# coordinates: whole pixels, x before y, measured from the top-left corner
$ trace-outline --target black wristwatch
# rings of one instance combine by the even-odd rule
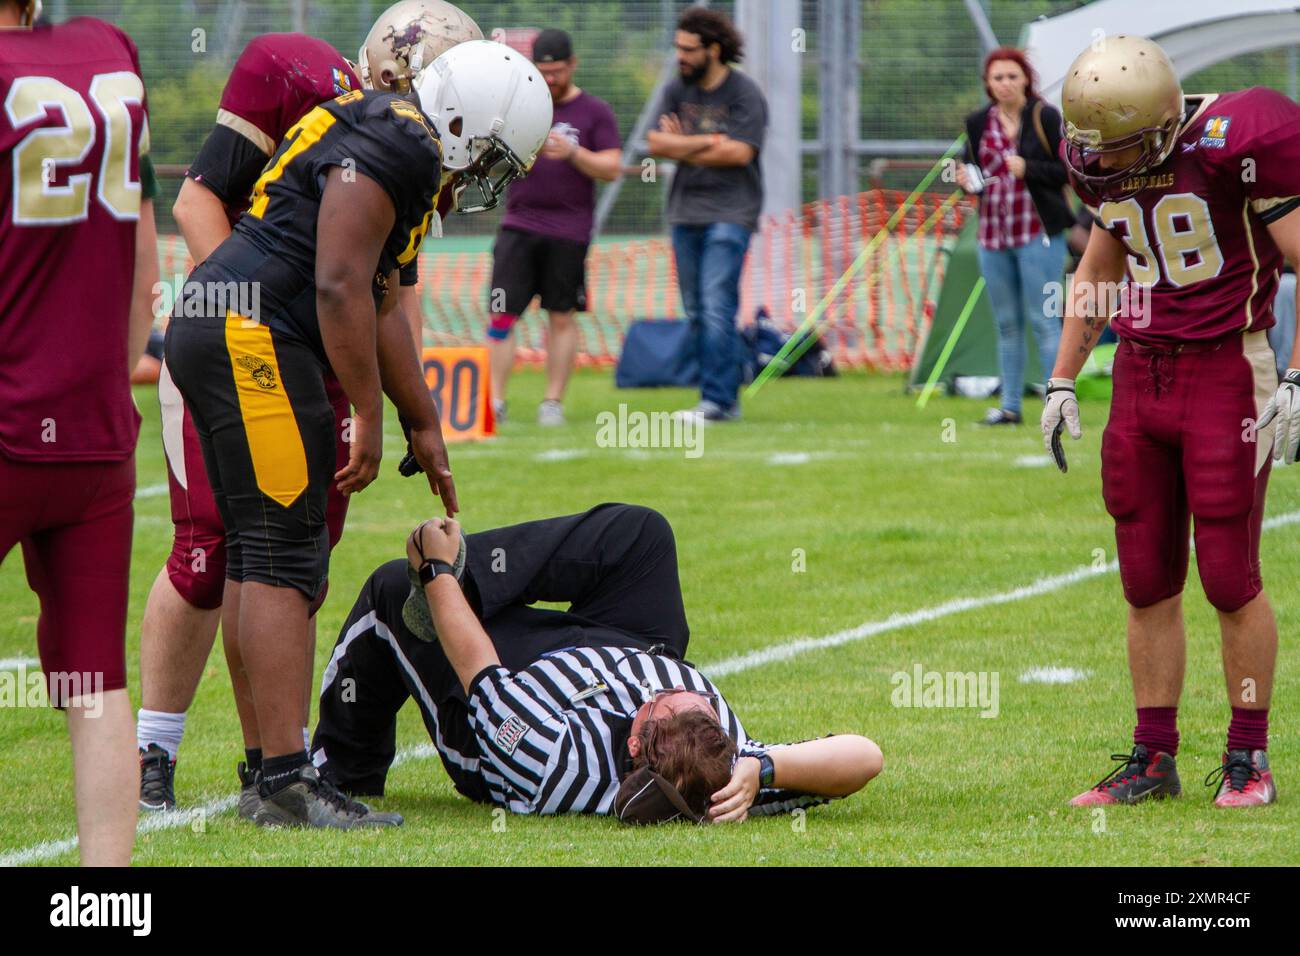
[[[769,788],[773,786],[774,776],[774,766],[771,756],[766,752],[759,753],[748,753],[744,755],[758,760],[760,765],[759,780],[761,788]]]
[[[439,574],[450,574],[456,576],[452,564],[436,559],[431,559],[423,562],[417,570],[422,587],[430,582]]]

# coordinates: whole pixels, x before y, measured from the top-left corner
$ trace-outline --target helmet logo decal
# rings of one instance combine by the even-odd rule
[[[332,67],[332,76],[334,91],[336,96],[343,95],[352,91],[351,79],[347,72],[337,67]]]
[[[1084,146],[1092,147],[1101,143],[1101,134],[1099,130],[1093,129],[1080,129],[1073,123],[1066,120],[1067,137],[1072,141]]]

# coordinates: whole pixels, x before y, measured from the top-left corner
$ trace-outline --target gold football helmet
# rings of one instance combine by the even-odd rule
[[[1065,163],[1082,184],[1107,198],[1115,198],[1116,187],[1125,180],[1161,165],[1173,150],[1184,109],[1182,89],[1172,62],[1156,42],[1137,36],[1121,35],[1102,37],[1078,56],[1067,71],[1062,91],[1062,111],[1066,137]],[[1096,161],[1102,156],[1130,150],[1140,146],[1136,159],[1120,168],[1105,169]]]
[[[400,0],[379,16],[360,49],[357,64],[359,77],[366,88],[395,92],[408,92],[415,75],[448,49],[464,41],[484,39],[482,33],[475,21],[453,4],[442,0]]]

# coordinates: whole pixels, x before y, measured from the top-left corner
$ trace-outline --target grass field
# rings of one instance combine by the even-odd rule
[[[1199,782],[1217,763],[1228,719],[1215,620],[1193,575],[1187,589],[1188,673],[1181,720],[1184,799],[1096,813],[1066,807],[1065,800],[1110,770],[1109,754],[1127,749],[1133,718],[1124,650],[1124,609],[1114,559],[1113,529],[1100,499],[1098,446],[1106,407],[1084,404],[1085,440],[1071,444],[1068,478],[1045,464],[1036,426],[988,431],[975,426],[982,404],[937,398],[919,412],[896,377],[848,375],[834,381],[775,381],[746,403],[744,422],[708,430],[702,455],[597,447],[595,417],[624,401],[644,411],[681,407],[694,399],[684,391],[617,392],[608,373],[587,371],[575,378],[564,429],[543,430],[531,423],[542,375],[523,371],[512,384],[512,420],[496,440],[451,451],[467,531],[582,509],[607,499],[643,503],[662,511],[675,527],[692,638],[689,656],[715,677],[753,735],[773,742],[837,731],[864,732],[882,745],[886,770],[863,793],[795,818],[768,818],[733,827],[633,830],[603,818],[505,818],[455,795],[410,704],[400,717],[399,745],[407,755],[390,776],[384,807],[406,814],[399,830],[367,833],[267,832],[237,820],[229,808],[242,752],[221,651],[212,656],[189,719],[176,785],[182,806],[207,808],[204,817],[151,818],[137,843],[136,861],[145,865],[278,864],[1000,864],[1295,864],[1300,862],[1300,751],[1294,715],[1300,689],[1291,637],[1300,627],[1300,471],[1275,473],[1262,551],[1283,638],[1270,747],[1282,800],[1271,808],[1218,812]],[[0,861],[75,863],[70,756],[61,718],[48,710],[17,708],[0,715]],[[396,476],[400,439],[391,410],[383,476],[353,503],[346,535],[333,557],[330,600],[322,612],[316,678],[360,583],[376,565],[401,553],[404,534],[433,508],[425,485]],[[171,542],[156,400],[143,388],[137,398],[144,412],[128,642],[132,695],[138,704],[138,628],[146,594]],[[998,675],[997,717],[981,717],[979,707],[895,707],[893,674],[921,670]],[[36,610],[15,551],[0,569],[0,659],[34,657]],[[1024,682],[1034,668],[1072,668],[1084,676],[1071,683]]]

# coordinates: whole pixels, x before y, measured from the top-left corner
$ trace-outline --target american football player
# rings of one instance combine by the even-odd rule
[[[443,164],[492,195],[531,166],[551,124],[550,97],[534,66],[504,45],[478,40],[455,45],[417,75],[410,94],[357,90],[317,106],[294,124],[254,185],[250,207],[229,236],[191,274],[167,332],[166,365],[193,419],[226,537],[226,620],[236,628],[241,659],[251,687],[263,757],[254,819],[261,825],[352,828],[401,823],[397,815],[379,815],[340,794],[310,766],[302,737],[302,702],[311,678],[307,658],[309,608],[321,595],[328,568],[327,496],[332,481],[344,495],[360,492],[376,477],[382,450],[382,394],[387,394],[411,425],[411,448],[449,515],[459,510],[439,423],[395,292],[399,270],[414,259],[436,213]],[[324,383],[328,370],[337,376],[354,410],[347,428],[348,462],[336,471],[334,417]],[[253,284],[259,291],[257,308],[242,313],[228,302],[231,285]]]
[[[137,777],[125,667],[125,633],[135,488],[134,453],[140,419],[131,395],[128,378],[144,349],[153,320],[152,301],[158,270],[152,200],[157,188],[147,156],[149,142],[146,99],[136,48],[125,32],[101,20],[81,16],[55,25],[39,19],[39,0],[0,0],[0,358],[0,560],[20,543],[28,581],[41,602],[36,638],[51,704],[64,710],[72,745],[81,862],[96,866],[129,864],[135,834]]]
[[[226,238],[249,205],[255,181],[289,129],[313,107],[362,87],[408,93],[417,70],[460,41],[483,38],[478,26],[462,10],[443,0],[402,0],[380,15],[363,43],[356,69],[328,43],[302,34],[267,34],[252,40],[237,60],[222,94],[215,125],[189,168],[173,210],[192,259],[199,264]],[[142,621],[141,648],[142,699],[137,721],[137,744],[140,756],[140,808],[151,811],[175,806],[175,765],[189,709],[211,649],[224,600],[226,562],[225,533],[205,472],[198,436],[180,395],[164,365],[159,388],[174,533],[172,552],[153,584]],[[251,819],[258,803],[253,778],[262,760],[256,713],[239,654],[236,607],[231,606],[222,638],[243,731],[246,759],[237,770],[241,780],[240,815]],[[416,290],[417,260],[413,258],[401,271],[399,295],[418,355],[424,323]],[[345,467],[349,450],[343,436],[350,410],[345,392],[331,374],[325,383],[335,415],[337,468]],[[348,498],[331,485],[326,514],[331,549],[342,536]],[[439,193],[440,215],[449,211],[453,190],[450,184]],[[313,661],[315,617],[312,613],[307,661]],[[302,699],[304,737],[310,708],[310,692]]]
[[[1065,139],[1061,148],[1077,191],[1098,218],[1079,266],[1041,422],[1045,442],[1064,471],[1061,431],[1082,435],[1074,380],[1108,319],[1091,305],[1106,301],[1097,284],[1128,280],[1111,323],[1119,337],[1110,418],[1102,439],[1102,495],[1115,524],[1121,578],[1128,609],[1128,654],[1137,712],[1133,747],[1111,774],[1071,801],[1077,805],[1125,803],[1180,795],[1176,715],[1184,677],[1185,641],[1181,602],[1189,556],[1189,525],[1193,520],[1198,569],[1206,597],[1217,611],[1231,715],[1223,757],[1208,779],[1218,808],[1272,803],[1277,793],[1267,757],[1268,717],[1277,646],[1277,626],[1260,578],[1259,541],[1271,456],[1295,460],[1297,353],[1280,388],[1265,332],[1273,323],[1271,305],[1283,262],[1300,254],[1300,105],[1264,87],[1207,95],[1184,95],[1172,62],[1156,43],[1136,36],[1106,37],[1082,53],[1067,71],[1062,97]]]

